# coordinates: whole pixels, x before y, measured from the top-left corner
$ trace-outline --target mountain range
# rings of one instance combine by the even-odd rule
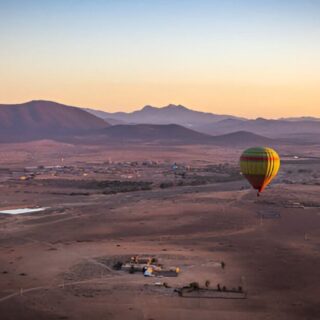
[[[175,105],[171,104],[161,108],[146,106],[140,110],[129,113],[121,112],[111,113],[89,109],[87,111],[107,121],[111,124],[178,124],[205,134],[214,135],[221,135],[241,131],[245,131],[272,138],[281,138],[290,139],[297,138],[301,140],[313,140],[318,141],[318,137],[314,136],[320,134],[320,119],[312,117],[304,117],[273,119],[263,119],[265,118],[249,119],[228,115],[223,115],[201,112],[192,110],[180,105]]]
[[[204,133],[214,135],[224,134],[228,132],[241,131],[246,131],[261,135],[264,135],[271,138],[288,138],[303,134],[306,135],[306,134],[311,135],[320,134],[320,121],[316,120],[305,120],[301,119],[293,120],[275,120],[260,118],[252,120],[230,119],[223,120],[216,123],[205,124],[199,126],[195,126],[195,129]]]
[[[0,142],[7,142],[46,139],[71,139],[77,137],[77,141],[90,143],[135,141],[177,143],[196,143],[225,145],[271,145],[275,143],[285,143],[298,142],[319,143],[320,123],[319,119],[313,118],[306,118],[270,120],[261,118],[253,120],[232,116],[206,113],[192,110],[180,105],[171,105],[161,108],[146,106],[140,110],[129,113],[120,112],[112,113],[69,106],[49,101],[35,100],[26,103],[11,105],[0,105]]]
[[[107,127],[100,132],[100,139],[95,135],[96,142],[100,141],[117,143],[136,142],[144,142],[166,144],[205,144],[225,146],[238,146],[265,145],[276,145],[278,141],[248,132],[238,132],[215,136],[207,135],[179,125],[175,124],[158,125],[152,124],[138,124],[136,125],[118,125]]]
[[[34,100],[26,103],[12,105],[4,104],[0,104],[0,141],[22,140],[28,140],[42,138],[47,138],[89,132],[107,127],[109,125],[104,120],[88,113],[79,108],[64,105],[49,101]]]
[[[149,105],[145,106],[140,110],[134,111],[130,113],[123,112],[109,113],[107,112],[89,109],[84,109],[87,111],[111,123],[116,121],[129,124],[168,124],[173,123],[188,127],[192,127],[199,125],[215,123],[227,119],[245,119],[239,117],[228,115],[223,115],[208,113],[192,110],[180,105],[170,104],[161,108],[154,107]]]

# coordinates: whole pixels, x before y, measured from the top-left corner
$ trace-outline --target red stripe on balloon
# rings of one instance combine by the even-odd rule
[[[273,160],[279,160],[279,158],[275,157],[263,157],[247,156],[241,156],[240,161],[256,161]]]

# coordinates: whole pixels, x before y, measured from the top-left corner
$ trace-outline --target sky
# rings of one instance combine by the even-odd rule
[[[252,118],[259,117],[273,118],[295,116],[320,116],[320,0],[218,0],[50,0],[0,0],[0,103],[16,103],[41,99],[108,111],[130,111],[139,109],[145,105],[162,106],[172,103],[181,104],[196,110],[222,114],[230,114]]]

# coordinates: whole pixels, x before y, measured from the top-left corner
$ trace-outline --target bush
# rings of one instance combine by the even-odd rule
[[[198,282],[193,282],[189,284],[189,287],[195,290],[198,290],[200,287]]]
[[[123,263],[119,261],[117,262],[113,265],[113,269],[116,270],[121,270]]]
[[[173,185],[173,182],[169,181],[165,182],[163,182],[160,184],[160,188],[164,189],[165,188],[173,187],[174,183]]]

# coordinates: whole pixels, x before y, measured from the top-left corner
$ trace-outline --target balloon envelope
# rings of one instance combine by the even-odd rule
[[[240,158],[240,167],[242,173],[253,187],[253,188],[258,190],[258,192],[262,192],[263,190],[271,181],[277,174],[280,167],[280,158],[276,151],[270,148],[264,147],[256,147],[254,148],[249,148],[243,152]]]

